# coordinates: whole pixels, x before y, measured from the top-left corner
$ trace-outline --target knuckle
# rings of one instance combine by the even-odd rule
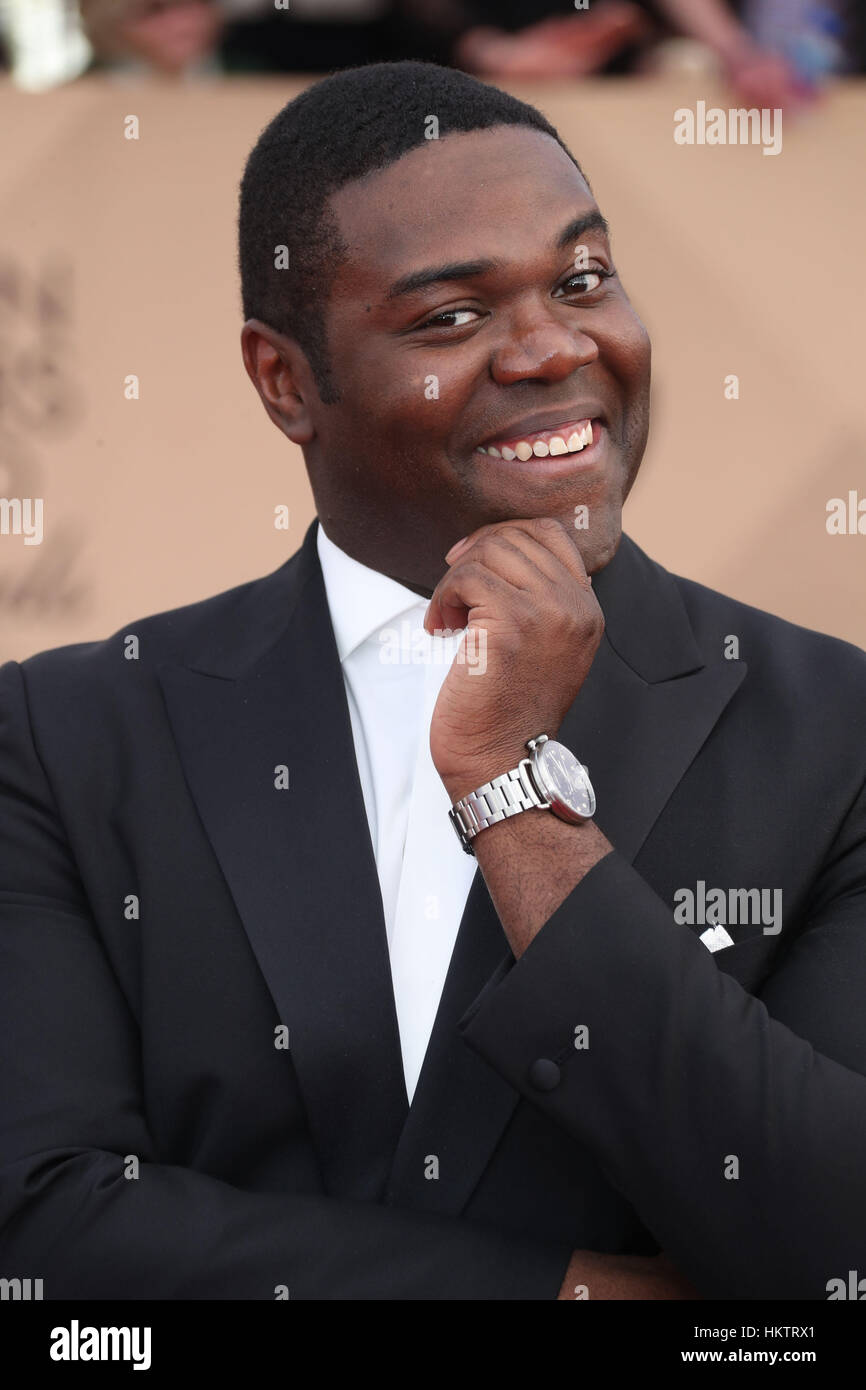
[[[588,604],[584,601],[579,601],[573,612],[575,625],[579,633],[584,637],[590,637],[596,634],[600,636],[604,628],[604,620],[600,609],[597,604]]]
[[[497,531],[490,534],[488,544],[490,549],[508,552],[513,552],[515,546],[513,541],[505,531]]]
[[[477,556],[467,560],[461,568],[461,576],[476,580],[489,577],[489,571],[481,559]]]

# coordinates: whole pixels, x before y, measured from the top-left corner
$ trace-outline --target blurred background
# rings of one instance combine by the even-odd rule
[[[626,510],[626,530],[667,567],[787,618],[866,645],[866,412],[861,324],[866,320],[866,7],[851,0],[639,0],[55,0],[0,1],[0,660],[110,633],[145,614],[187,603],[274,569],[298,547],[314,510],[300,454],[268,421],[242,367],[235,234],[237,187],[248,150],[277,109],[318,75],[357,63],[412,57],[452,64],[540,106],[575,152],[612,227],[616,267],[655,344],[652,426],[644,467]],[[675,112],[708,107],[782,110],[782,152],[766,156],[759,144],[678,144]],[[28,535],[26,500],[42,499],[42,536]],[[279,508],[288,508],[288,530],[274,524]],[[828,531],[828,508],[846,519]]]

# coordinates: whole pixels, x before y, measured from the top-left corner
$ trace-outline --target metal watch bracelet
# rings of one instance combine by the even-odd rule
[[[533,808],[550,809],[550,803],[540,796],[532,780],[530,758],[525,758],[515,768],[488,781],[456,802],[449,810],[449,816],[465,853],[475,856],[471,842],[481,830],[512,816]]]

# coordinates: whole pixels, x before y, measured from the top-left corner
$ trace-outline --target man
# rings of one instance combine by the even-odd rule
[[[577,164],[539,112],[471,78],[430,65],[402,64],[345,71],[303,92],[262,133],[243,175],[240,222],[244,362],[273,423],[303,449],[318,513],[299,551],[272,575],[201,603],[129,625],[113,638],[45,653],[0,671],[2,1135],[0,1249],[5,1272],[39,1273],[47,1298],[820,1298],[862,1263],[866,1230],[866,1037],[861,988],[866,872],[863,654],[669,575],[620,533],[622,512],[648,433],[649,339],[618,278],[603,217]],[[479,829],[465,798],[510,772],[513,812]]]

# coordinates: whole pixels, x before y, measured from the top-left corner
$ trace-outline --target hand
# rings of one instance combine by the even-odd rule
[[[817,93],[806,85],[787,62],[778,54],[747,44],[725,61],[726,76],[741,103],[747,107],[795,112],[817,97]]]
[[[550,78],[586,75],[601,68],[625,46],[643,34],[648,26],[644,14],[636,5],[616,0],[595,14],[550,17],[513,33],[487,26],[472,28],[462,35],[455,48],[455,61],[469,71],[500,78]]]
[[[525,741],[544,731],[553,738],[591,667],[603,633],[604,621],[575,540],[562,521],[552,517],[494,523],[480,528],[445,556],[450,567],[433,592],[424,621],[428,631],[470,628],[441,688],[431,721],[430,746],[433,761],[453,801],[490,778],[510,769],[526,755]]]
[[[557,1301],[573,1301],[577,1296],[574,1290],[585,1288],[590,1299],[618,1300],[699,1300],[702,1296],[674,1267],[663,1253],[653,1257],[605,1254],[591,1251],[575,1251],[572,1257]]]

